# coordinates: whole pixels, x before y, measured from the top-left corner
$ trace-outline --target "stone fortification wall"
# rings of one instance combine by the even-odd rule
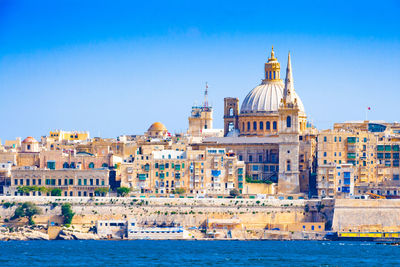
[[[33,219],[39,224],[45,224],[49,221],[60,222],[61,206],[63,202],[71,203],[76,214],[72,223],[75,227],[85,229],[95,225],[97,220],[112,219],[136,219],[140,224],[164,223],[169,224],[173,222],[186,227],[201,226],[208,218],[221,219],[239,218],[243,229],[263,229],[268,225],[287,223],[292,223],[315,220],[315,212],[305,209],[306,203],[311,209],[317,205],[319,201],[292,200],[246,199],[199,199],[177,198],[114,198],[106,197],[90,198],[68,197],[19,197],[0,197],[0,203],[9,202],[19,203],[29,201],[36,203],[42,209],[42,214]],[[1,206],[0,211],[1,221],[12,216],[16,206],[8,208]]]
[[[394,199],[383,199],[375,200],[371,199],[367,200],[351,199],[337,199],[335,202],[333,222],[333,230],[336,231],[382,231],[400,231],[400,200]]]

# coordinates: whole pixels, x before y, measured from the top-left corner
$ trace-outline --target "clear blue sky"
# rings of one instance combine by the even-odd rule
[[[143,134],[154,120],[163,122],[171,132],[184,131],[188,126],[187,120],[193,103],[202,101],[205,81],[209,82],[209,98],[214,107],[214,125],[222,129],[223,97],[238,97],[242,101],[248,92],[259,83],[263,76],[263,66],[273,44],[282,68],[282,77],[286,66],[287,51],[291,51],[295,88],[302,100],[309,117],[319,129],[331,128],[334,122],[365,119],[365,109],[371,105],[370,120],[400,121],[400,1],[179,1],[36,1],[0,0],[0,136],[2,140],[31,135],[37,137],[47,134],[51,129],[88,130],[92,136],[115,137],[121,134]]]

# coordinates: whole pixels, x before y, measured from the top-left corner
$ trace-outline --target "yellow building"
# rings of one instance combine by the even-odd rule
[[[82,141],[90,139],[90,137],[89,132],[85,131],[80,132],[78,131],[70,131],[56,130],[54,131],[50,131],[49,134],[49,138],[55,141],[61,142],[62,141]]]
[[[329,130],[321,131],[318,136],[318,169],[324,169],[328,165],[334,166],[348,163],[354,165],[354,194],[357,195],[368,193],[379,193],[390,196],[399,194],[399,190],[393,189],[397,186],[400,187],[399,174],[400,174],[399,161],[399,157],[400,137],[397,123],[388,123],[364,121],[365,122],[356,122],[336,123],[333,130]],[[322,183],[323,181],[321,172],[318,170],[318,183]],[[334,196],[337,192],[337,187],[332,189],[335,191]],[[322,189],[324,186],[318,185]],[[320,194],[323,191],[318,190]]]

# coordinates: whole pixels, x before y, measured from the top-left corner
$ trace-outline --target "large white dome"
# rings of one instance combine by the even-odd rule
[[[277,113],[283,94],[284,89],[284,85],[282,81],[269,81],[264,83],[263,83],[256,87],[247,95],[242,104],[241,109],[241,114],[254,113]],[[304,107],[302,101],[294,91],[294,96],[297,100],[298,105],[301,112],[305,113]]]

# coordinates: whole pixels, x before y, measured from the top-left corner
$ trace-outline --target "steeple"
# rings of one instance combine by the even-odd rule
[[[288,55],[288,60],[286,72],[285,84],[284,89],[283,96],[283,100],[284,104],[292,104],[297,103],[297,101],[294,97],[294,88],[291,63],[290,51]]]
[[[267,63],[265,63],[265,76],[263,82],[264,83],[268,82],[269,81],[279,81],[280,79],[280,63],[278,62],[273,49],[273,45],[272,47],[270,56],[268,59]]]

